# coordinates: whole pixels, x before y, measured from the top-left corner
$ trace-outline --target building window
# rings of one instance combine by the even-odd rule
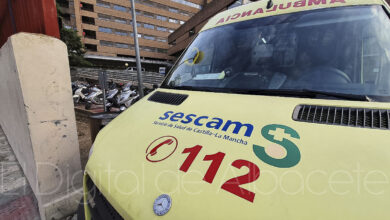
[[[181,25],[185,23],[184,21],[179,20],[179,22]]]
[[[169,22],[174,23],[179,23],[178,20],[170,18],[169,17]]]
[[[141,47],[140,48],[140,49],[148,52],[155,52],[155,48],[143,46]]]
[[[104,41],[101,40],[100,43],[101,46],[113,47],[114,44],[112,43],[114,42]]]
[[[136,15],[141,15],[142,13],[142,12],[138,10],[134,10],[136,11]]]
[[[158,3],[154,1],[146,0],[135,0],[135,2],[148,6],[155,8],[161,9],[175,13],[179,14],[179,13],[186,16],[190,16],[192,15],[188,13],[179,9],[175,8],[168,7],[167,5]],[[201,6],[193,3],[189,1],[185,0],[172,0],[172,1],[180,3],[186,5],[196,8],[201,8]],[[163,0],[162,2],[164,2]]]
[[[120,18],[114,17],[114,21],[118,23],[127,24],[127,20]]]
[[[96,33],[95,31],[87,30],[83,30],[83,34],[85,38],[96,39]]]
[[[123,31],[117,30],[115,30],[115,34],[123,36],[128,36],[128,33]]]
[[[191,16],[189,13],[181,11],[180,14],[185,16],[189,16],[187,17]]]
[[[141,27],[143,23],[139,22],[137,22],[137,27]],[[133,23],[134,22],[130,21],[130,25],[133,25]]]
[[[171,12],[175,13],[179,13],[179,11],[178,10],[173,8],[172,8],[167,9]]]
[[[175,31],[173,29],[169,29],[169,33],[173,33]]]
[[[171,1],[182,4],[195,8],[200,9],[202,8],[200,5],[190,2],[186,0],[171,0]]]
[[[146,0],[136,0],[135,2],[145,5],[153,7],[157,5],[155,4],[159,4],[157,3]]]
[[[92,51],[97,51],[97,45],[91,44],[86,44],[84,45],[87,50]]]
[[[147,35],[144,35],[144,39],[151,40],[155,40],[155,37]]]
[[[127,12],[127,8],[122,6],[116,5],[115,6],[114,4],[113,9],[124,12]]]
[[[94,12],[94,6],[91,4],[86,3],[82,2],[80,2],[81,10],[90,11],[90,12]]]
[[[164,21],[167,21],[167,17],[158,15],[156,15],[156,19]]]
[[[163,53],[165,54],[168,52],[166,51],[168,50],[164,49],[157,48],[157,52],[159,53]]]
[[[143,12],[143,16],[150,18],[154,18],[154,14],[146,12]]]
[[[110,6],[111,8],[110,3],[99,0],[97,0],[96,3],[96,5],[101,7],[110,8]]]
[[[115,47],[122,48],[129,48],[129,45],[127,44],[119,43],[115,43]]]
[[[98,29],[100,32],[109,33],[113,33],[111,28],[99,27]]]
[[[72,29],[72,27],[68,25],[65,24],[64,27],[66,29]]]
[[[91,17],[83,16],[82,17],[82,23],[88,24],[95,25],[95,19]]]
[[[107,21],[111,21],[111,16],[106,15],[102,14],[98,14],[98,19]]]
[[[162,42],[167,42],[167,40],[163,38],[158,38],[160,37],[156,38],[157,41]]]
[[[154,29],[154,25],[148,24],[146,24],[145,22],[144,27],[150,29]]]
[[[160,31],[166,32],[167,30],[167,28],[163,27],[157,27],[157,30]]]

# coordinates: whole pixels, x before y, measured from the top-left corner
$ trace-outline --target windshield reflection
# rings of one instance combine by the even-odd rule
[[[356,6],[348,7],[314,10],[310,11],[269,17],[256,19],[222,26],[200,33],[173,69],[162,87],[181,88],[210,91],[217,88],[218,92],[247,91],[262,91],[266,90],[275,91],[320,91],[338,94],[347,94],[367,96],[390,96],[389,56],[390,42],[390,33],[389,18],[380,6]]]

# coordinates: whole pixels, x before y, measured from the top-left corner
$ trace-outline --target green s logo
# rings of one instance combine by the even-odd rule
[[[255,154],[259,159],[268,164],[276,167],[283,168],[287,168],[292,167],[298,164],[301,157],[300,152],[297,146],[287,138],[290,136],[291,138],[300,139],[299,134],[293,129],[287,126],[274,124],[263,127],[261,132],[263,137],[269,141],[279,145],[285,149],[286,153],[283,158],[275,158],[270,156],[266,151],[265,147],[260,146],[256,145],[253,145],[253,150]]]

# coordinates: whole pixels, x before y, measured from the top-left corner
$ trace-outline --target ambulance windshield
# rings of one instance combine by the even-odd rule
[[[344,94],[385,97],[390,96],[390,25],[389,18],[381,6],[353,6],[313,10],[249,20],[225,25],[201,32],[189,47],[173,68],[161,87],[168,88],[223,92],[284,91],[320,91]]]

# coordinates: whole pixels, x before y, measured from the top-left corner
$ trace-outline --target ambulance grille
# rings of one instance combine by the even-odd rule
[[[381,129],[390,129],[390,110],[382,109],[355,108],[343,107],[321,106],[305,105],[300,105],[295,108],[293,115],[293,119],[296,121],[324,124],[336,125],[345,126],[366,128]]]
[[[100,191],[89,177],[88,177],[87,181],[88,197],[88,205],[90,209],[90,213],[93,220],[123,220],[123,219],[120,215],[108,201],[105,197]],[[78,218],[81,219],[85,219],[83,218]]]
[[[151,101],[166,104],[175,105],[179,105],[185,101],[187,99],[188,95],[182,94],[169,93],[157,91],[151,96],[150,96],[148,100]]]

